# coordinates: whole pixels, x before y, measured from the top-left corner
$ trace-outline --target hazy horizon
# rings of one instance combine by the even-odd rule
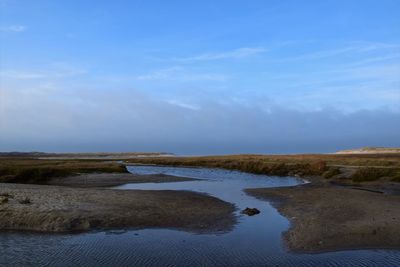
[[[178,1],[159,2],[149,1],[36,1],[0,0],[0,151],[89,152],[167,152],[190,155],[254,153],[326,153],[367,146],[400,147],[400,1],[395,1],[253,1],[247,4],[233,1],[202,1],[198,2]]]

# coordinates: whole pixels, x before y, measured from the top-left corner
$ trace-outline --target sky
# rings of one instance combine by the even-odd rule
[[[50,152],[117,151],[160,151],[188,155],[240,153],[322,153],[366,146],[400,147],[400,1],[396,0],[317,0],[189,1],[134,1],[72,0],[66,1],[38,0],[32,1],[0,0],[0,151],[46,151]]]

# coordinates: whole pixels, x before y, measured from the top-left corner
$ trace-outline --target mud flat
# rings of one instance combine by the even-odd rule
[[[389,248],[400,249],[400,196],[333,186],[317,184],[307,184],[302,186],[275,188],[264,188],[246,189],[246,193],[258,198],[270,201],[278,208],[279,212],[288,218],[291,222],[291,227],[283,236],[290,250],[302,252],[316,252],[347,249],[374,248]]]
[[[151,183],[174,182],[181,182],[185,181],[198,180],[192,178],[180,177],[160,174],[154,175],[136,175],[129,173],[91,173],[87,174],[84,174],[66,177],[54,178],[47,182],[50,185],[54,185],[76,187],[107,187],[116,186],[128,183]]]
[[[0,230],[23,230],[49,232],[84,231],[95,229],[129,229],[153,227],[173,228],[196,232],[212,232],[227,231],[231,229],[237,220],[233,214],[235,207],[231,204],[207,195],[193,192],[165,190],[161,191],[129,190],[121,190],[86,188],[74,188],[62,186],[0,183]]]

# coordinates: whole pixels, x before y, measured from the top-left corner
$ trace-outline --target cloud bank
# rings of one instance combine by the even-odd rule
[[[215,101],[204,101],[193,108],[188,104],[156,98],[136,90],[100,90],[82,89],[61,90],[50,87],[43,88],[8,90],[3,88],[0,92],[0,150],[81,151],[164,151],[182,154],[266,153],[330,152],[346,148],[366,146],[400,146],[400,114],[386,109],[364,110],[347,113],[331,109],[324,109],[317,111],[299,111],[272,105],[263,107],[245,105],[233,100]]]

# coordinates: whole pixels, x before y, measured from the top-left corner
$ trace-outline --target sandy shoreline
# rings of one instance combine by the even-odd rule
[[[64,186],[75,187],[83,187],[87,188],[100,187],[109,187],[121,185],[129,183],[153,183],[172,182],[193,181],[198,179],[182,177],[159,174],[155,175],[137,175],[129,173],[90,173],[88,174],[84,174],[73,176],[58,178],[54,178],[47,182],[47,184],[52,185]]]
[[[272,188],[261,188],[247,189],[246,193],[258,198],[271,201],[278,211],[291,221],[291,227],[283,236],[290,250],[301,252],[317,252],[350,249],[373,248],[391,248],[400,249],[400,195],[391,195],[320,184],[311,184],[292,187]]]
[[[175,191],[165,190],[161,191],[133,190],[118,190],[95,188],[76,188],[61,186],[0,183],[0,214],[0,230],[23,230],[49,232],[67,232],[86,231],[96,229],[102,230],[107,229],[124,229],[153,227],[172,228],[195,232],[217,232],[230,230],[236,222],[236,218],[233,213],[235,209],[234,205],[204,194],[186,191]]]

